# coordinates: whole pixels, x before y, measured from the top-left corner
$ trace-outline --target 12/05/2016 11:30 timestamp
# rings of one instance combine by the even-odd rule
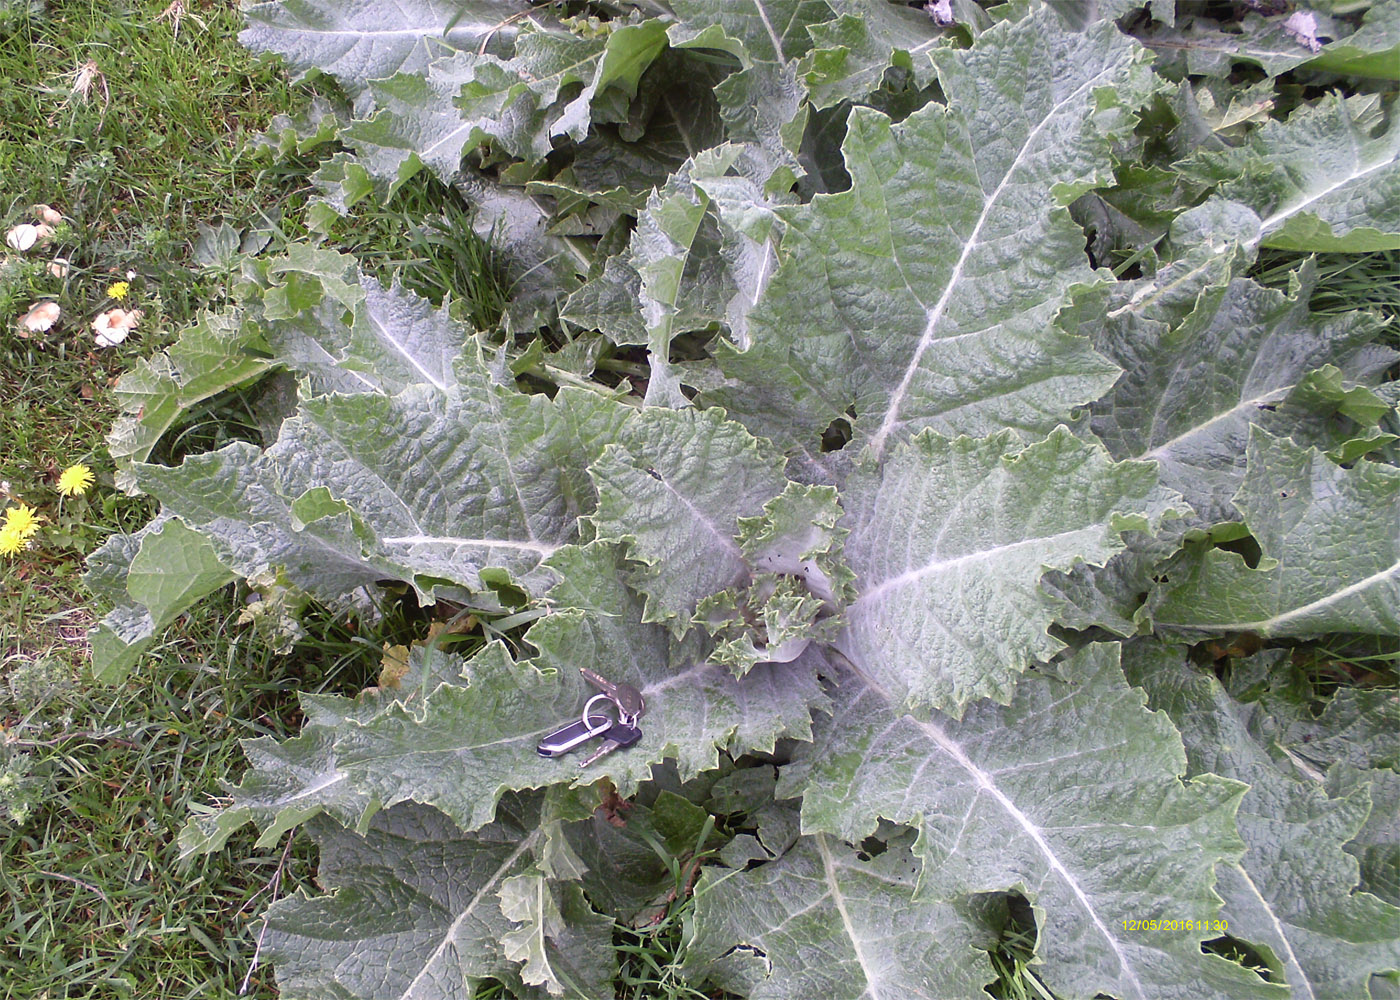
[[[1212,931],[1225,934],[1228,930],[1228,920],[1218,919],[1207,919],[1185,920],[1158,918],[1150,919],[1122,919],[1122,925],[1126,931]]]

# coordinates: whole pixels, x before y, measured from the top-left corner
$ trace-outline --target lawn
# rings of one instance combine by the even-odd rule
[[[288,891],[307,875],[306,851],[238,849],[181,863],[173,838],[194,807],[208,802],[240,767],[239,738],[295,731],[294,689],[345,682],[356,670],[349,660],[273,657],[241,640],[231,595],[220,595],[184,617],[132,681],[115,690],[90,684],[86,635],[95,611],[79,579],[85,558],[111,531],[132,530],[151,515],[150,502],[115,491],[104,439],[115,414],[111,384],[134,359],[161,351],[196,314],[225,294],[228,276],[197,261],[202,225],[276,229],[298,196],[295,178],[266,171],[248,155],[247,139],[301,101],[274,63],[253,57],[235,43],[240,19],[235,3],[70,2],[0,4],[0,220],[5,228],[40,221],[32,206],[51,205],[63,218],[44,244],[0,264],[0,477],[8,496],[37,510],[43,524],[30,548],[0,565],[0,966],[0,995],[17,1000],[39,997],[210,997],[275,995],[267,968],[254,968],[256,914],[269,895]],[[144,315],[124,344],[97,346],[90,321],[119,303]],[[63,313],[49,331],[23,330],[11,320],[42,300],[56,302]],[[56,488],[61,471],[82,463],[97,479],[85,494],[63,497]],[[125,282],[120,303],[111,288]]]

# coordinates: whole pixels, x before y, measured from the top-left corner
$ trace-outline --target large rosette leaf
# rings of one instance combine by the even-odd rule
[[[803,90],[797,79],[796,61],[813,47],[808,29],[832,18],[832,10],[824,0],[734,0],[718,5],[699,0],[673,0],[671,7],[679,21],[667,31],[674,48],[713,49],[729,53],[740,61],[740,70],[727,77],[714,89],[730,140],[760,144],[777,173],[775,189],[786,188],[799,171],[796,156],[808,115]]]
[[[1309,637],[1341,631],[1400,635],[1400,470],[1364,460],[1347,470],[1318,452],[1253,427],[1249,438],[1247,473],[1234,502],[1263,552],[1258,567],[1251,568],[1240,554],[1214,548],[1169,585],[1152,615],[1159,626],[1195,635],[1224,631],[1252,631],[1267,636]]]
[[[493,643],[459,667],[463,675],[413,699],[393,700],[366,714],[345,706],[334,723],[259,754],[261,767],[246,776],[231,805],[234,825],[251,820],[268,829],[283,829],[326,807],[344,824],[363,826],[377,809],[410,800],[432,804],[468,831],[490,822],[497,800],[508,791],[571,783],[588,785],[606,776],[624,796],[632,793],[662,759],[674,759],[683,779],[719,765],[719,753],[772,752],[779,737],[810,738],[812,711],[826,706],[813,658],[757,666],[741,679],[705,659],[706,647],[697,640],[676,646],[665,627],[643,623],[643,599],[626,588],[614,546],[597,543],[563,550],[550,563],[564,579],[548,596],[563,609],[541,619],[526,634],[539,655],[518,663],[501,642]],[[540,738],[579,715],[590,689],[578,672],[585,665],[617,683],[634,684],[646,699],[642,741],[581,771],[576,758],[541,758],[535,751]],[[230,826],[213,820],[200,825],[225,837]]]
[[[351,94],[360,94],[371,81],[403,73],[422,72],[433,59],[456,50],[473,50],[487,45],[495,51],[508,48],[516,33],[518,16],[530,7],[522,0],[361,0],[347,3],[320,4],[307,0],[265,0],[244,10],[249,23],[239,40],[254,51],[275,51],[284,57],[298,76],[314,70],[334,75]]]
[[[1191,669],[1182,654],[1169,647],[1136,645],[1124,659],[1130,681],[1146,689],[1151,706],[1169,714],[1182,733],[1191,774],[1210,773],[1248,783],[1249,790],[1240,804],[1238,825],[1247,849],[1243,857],[1222,863],[1218,883],[1230,936],[1253,943],[1266,957],[1275,980],[1289,986],[1294,999],[1369,997],[1369,976],[1400,969],[1400,941],[1394,931],[1400,924],[1400,909],[1365,892],[1352,891],[1358,880],[1358,862],[1341,848],[1359,832],[1372,806],[1365,783],[1357,784],[1338,798],[1329,798],[1320,779],[1294,776],[1279,767],[1245,727],[1238,709],[1214,677]]]
[[[333,893],[312,897],[302,894],[278,901],[268,911],[266,943],[283,994],[314,1000],[469,1000],[486,979],[504,981],[520,996],[528,983],[543,986],[550,995],[604,996],[617,969],[611,942],[611,921],[593,912],[576,884],[545,883],[535,866],[545,844],[543,814],[551,805],[536,796],[503,803],[496,821],[476,833],[464,833],[439,812],[410,802],[379,814],[364,837],[323,818],[311,821],[310,831],[320,848],[319,880]]]
[[[1199,180],[1221,182],[1223,196],[1248,205],[1262,218],[1259,245],[1304,251],[1362,251],[1400,248],[1400,125],[1387,121],[1376,97],[1360,95],[1351,98],[1329,97],[1316,106],[1302,108],[1285,122],[1266,121],[1242,147],[1200,152],[1185,164],[1189,175]]]
[[[930,104],[898,124],[868,108],[851,111],[843,150],[852,188],[783,213],[789,227],[782,246],[786,257],[750,316],[752,347],[719,346],[717,360],[734,383],[706,394],[756,431],[786,446],[814,444],[830,423],[854,416],[855,435],[881,452],[886,443],[925,427],[980,436],[1007,427],[1044,435],[1075,405],[1097,397],[1111,385],[1118,369],[1054,323],[1072,288],[1096,280],[1083,254],[1083,234],[1063,206],[1096,184],[1109,183],[1108,156],[1112,138],[1132,128],[1135,109],[1157,88],[1144,51],[1107,22],[1074,35],[1045,7],[984,32],[971,49],[938,48],[932,53],[948,105]]]
[[[803,837],[780,858],[747,870],[705,869],[696,888],[695,914],[688,927],[687,970],[755,1000],[806,1000],[813,997],[871,1000],[884,997],[933,997],[943,1000],[982,1000],[990,973],[985,954],[995,943],[995,935],[970,903],[955,904],[918,897],[919,864],[911,849],[913,836],[905,832],[873,859],[826,833]]]
[[[1238,277],[1225,284],[1211,284],[1209,270],[1185,274],[1174,285],[1172,298],[1153,296],[1134,302],[1132,285],[1122,291],[1094,339],[1095,346],[1125,370],[1112,392],[1093,405],[1091,427],[1117,459],[1157,460],[1165,484],[1181,492],[1205,521],[1229,521],[1237,515],[1230,503],[1244,476],[1249,427],[1259,425],[1310,443],[1332,446],[1356,430],[1356,423],[1309,394],[1309,374],[1330,364],[1347,383],[1374,384],[1397,356],[1388,347],[1370,346],[1381,325],[1360,312],[1325,318],[1310,316],[1307,304],[1316,285],[1316,266],[1308,263],[1300,272],[1296,289],[1290,296]]]
[[[1007,701],[1017,677],[1035,657],[1049,658],[1063,646],[1046,632],[1054,617],[1053,606],[1039,594],[1038,583],[1045,569],[1068,569],[1080,561],[1099,565],[1124,546],[1119,532],[1130,528],[1149,529],[1168,511],[1175,496],[1158,485],[1155,467],[1148,463],[1113,463],[1101,448],[1084,443],[1062,428],[1041,442],[1021,449],[1010,430],[984,439],[947,439],[927,431],[888,453],[882,465],[866,465],[849,478],[843,498],[851,533],[844,546],[859,595],[846,611],[848,625],[835,645],[894,696],[898,705],[918,709],[933,706],[956,715],[978,697]]]
[[[784,459],[718,410],[688,410],[645,409],[632,421],[624,443],[609,445],[589,469],[599,496],[598,510],[591,518],[601,539],[626,540],[629,557],[644,565],[632,582],[648,596],[647,621],[673,621],[677,634],[685,633],[701,599],[747,581],[751,571],[738,540],[739,518],[760,516],[766,504],[785,490]]]
[[[1232,819],[1244,786],[1208,774],[1184,784],[1185,759],[1179,736],[1163,715],[1144,711],[1142,694],[1125,684],[1116,645],[1091,647],[1063,665],[1068,681],[1042,675],[1021,680],[1008,707],[980,701],[959,721],[937,714],[924,721],[901,714],[899,699],[861,671],[842,669],[831,722],[816,727],[815,743],[800,746],[780,778],[779,795],[802,792],[802,831],[831,834],[853,844],[876,832],[879,818],[914,826],[920,833],[913,852],[924,862],[915,899],[962,900],[972,893],[1021,891],[1039,914],[1041,975],[1058,995],[1085,997],[1104,994],[1136,1000],[1185,1000],[1202,996],[1279,997],[1285,994],[1237,966],[1200,951],[1220,904],[1212,889],[1216,863],[1237,858],[1242,850]],[[1176,930],[1134,929],[1131,920],[1186,919],[1205,921],[1196,935]]]

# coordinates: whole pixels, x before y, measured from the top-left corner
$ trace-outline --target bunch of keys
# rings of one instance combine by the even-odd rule
[[[629,684],[614,684],[588,668],[581,668],[582,675],[603,693],[589,698],[580,717],[543,738],[537,748],[538,754],[548,757],[557,757],[569,752],[599,736],[604,736],[604,742],[578,766],[584,769],[612,750],[629,747],[640,740],[642,732],[637,723],[646,708],[644,699],[638,689]],[[611,701],[616,708],[617,718],[592,711],[595,703]]]

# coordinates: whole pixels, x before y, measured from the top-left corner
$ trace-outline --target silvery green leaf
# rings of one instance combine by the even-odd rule
[[[1311,316],[1307,305],[1316,284],[1316,266],[1308,262],[1299,273],[1296,290],[1290,296],[1240,278],[1213,285],[1209,269],[1173,281],[1173,297],[1134,301],[1135,288],[1124,287],[1093,339],[1096,348],[1124,369],[1112,391],[1093,405],[1091,427],[1115,458],[1158,461],[1163,484],[1180,491],[1207,523],[1231,520],[1236,516],[1230,500],[1245,475],[1244,454],[1250,428],[1256,425],[1312,443],[1332,446],[1345,431],[1331,415],[1349,400],[1341,382],[1375,382],[1397,356],[1389,348],[1370,346],[1380,328],[1374,319],[1359,311],[1328,318]],[[1325,365],[1338,365],[1335,399],[1324,399],[1323,386],[1309,391],[1311,373]]]
[[[1335,799],[1349,796],[1358,785],[1369,786],[1371,811],[1366,823],[1343,848],[1358,860],[1360,872],[1358,888],[1400,908],[1400,774],[1388,768],[1363,770],[1343,764],[1328,772],[1326,789],[1328,796]]]
[[[683,50],[667,49],[659,58],[637,100],[630,105],[627,123],[596,125],[587,139],[578,146],[566,174],[581,191],[598,192],[621,188],[642,202],[653,187],[663,187],[671,174],[688,159],[725,141],[725,130],[712,89],[727,72],[727,66]]]
[[[1379,106],[1371,94],[1344,98],[1329,96],[1314,106],[1303,106],[1285,122],[1267,121],[1240,147],[1198,153],[1184,164],[1190,178],[1217,182],[1222,196],[1249,206],[1261,218],[1260,246],[1306,252],[1323,251],[1357,252],[1400,248],[1400,124],[1383,124]]]
[[[1400,4],[1380,2],[1369,7],[1355,32],[1324,45],[1322,52],[1309,62],[1308,67],[1346,75],[1381,78],[1392,80],[1400,79]]]
[[[579,73],[583,86],[579,93],[570,98],[551,125],[550,132],[552,136],[566,136],[581,143],[587,136],[591,122],[592,103],[611,87],[615,95],[629,101],[636,97],[640,80],[667,44],[667,26],[661,19],[650,19],[632,23],[615,23],[607,34],[604,46],[591,73]],[[524,52],[524,39],[517,43],[517,54]],[[533,82],[539,79],[540,74],[532,72]]]
[[[1075,405],[1103,393],[1118,372],[1082,338],[1065,334],[1053,322],[1073,289],[1096,280],[1083,254],[1083,234],[1062,206],[1109,177],[1104,168],[1111,137],[1132,128],[1132,109],[1145,102],[1156,87],[1143,50],[1106,22],[1081,35],[1067,32],[1054,14],[1037,7],[1022,20],[1002,23],[981,34],[972,49],[937,48],[933,55],[948,105],[931,104],[897,125],[882,114],[858,107],[851,112],[843,148],[852,188],[785,212],[784,259],[749,318],[753,345],[746,350],[722,343],[715,352],[732,386],[705,394],[755,431],[783,445],[812,446],[829,424],[854,415],[855,437],[879,454],[888,443],[928,426],[946,433],[986,434],[1010,425],[1034,436],[1046,433]]]
[[[1400,704],[1393,690],[1344,688],[1338,690],[1326,703],[1319,715],[1301,714],[1293,719],[1280,738],[1296,756],[1309,760],[1320,770],[1327,770],[1340,760],[1361,768],[1389,768],[1400,772],[1400,746],[1394,736],[1400,729]]]
[[[1181,548],[1185,529],[1181,521],[1168,521],[1156,535],[1133,530],[1123,533],[1125,547],[1101,566],[1083,563],[1065,571],[1051,570],[1041,578],[1041,590],[1056,609],[1053,620],[1060,627],[1082,631],[1101,627],[1121,637],[1130,637],[1148,629],[1138,616],[1154,585],[1155,577]]]
[[[463,52],[437,59],[423,71],[405,72],[370,84],[377,110],[373,117],[352,123],[344,132],[345,141],[356,150],[358,162],[376,179],[382,199],[388,199],[425,166],[442,179],[450,181],[459,169],[464,151],[486,140],[489,126],[501,134],[507,125],[526,133],[535,123],[527,112],[507,115],[503,109],[494,109],[495,117],[478,116],[464,117],[457,104],[464,86],[476,76],[486,58]]]
[[[1285,759],[1300,772],[1318,780],[1339,762],[1360,769],[1390,768],[1400,770],[1400,746],[1394,736],[1400,729],[1400,705],[1390,688],[1341,687],[1328,698],[1318,692],[1314,676],[1277,650],[1265,650],[1250,657],[1231,662],[1230,693],[1241,701],[1258,706],[1246,720],[1253,737],[1274,749],[1276,758]]]
[[[782,457],[717,410],[646,408],[635,416],[623,441],[608,445],[589,469],[599,496],[598,510],[590,518],[600,539],[625,540],[629,557],[642,564],[632,583],[648,596],[646,621],[670,622],[678,635],[685,633],[701,599],[746,581],[751,571],[737,537],[740,517],[756,517],[787,485]]]
[[[563,609],[537,620],[525,638],[539,653],[528,661],[517,661],[496,641],[459,667],[463,680],[440,682],[421,697],[378,700],[369,712],[345,711],[317,726],[315,735],[265,747],[267,774],[259,768],[243,779],[252,795],[236,794],[229,821],[200,824],[222,835],[249,819],[282,830],[326,807],[345,825],[362,827],[377,810],[410,800],[435,806],[468,831],[490,822],[498,799],[508,791],[556,785],[590,786],[606,776],[621,795],[631,795],[663,759],[673,759],[683,780],[718,766],[720,753],[772,752],[779,737],[809,738],[811,713],[826,706],[813,659],[754,667],[741,681],[705,659],[706,648],[696,641],[676,645],[665,628],[642,622],[642,599],[625,587],[614,547],[597,543],[561,551],[551,563],[562,580],[549,599]],[[579,714],[587,697],[596,693],[578,673],[582,665],[639,689],[647,702],[641,741],[580,771],[578,757],[543,758],[535,751],[540,739]],[[317,707],[322,714],[335,708],[324,699]]]
[[[850,531],[844,547],[858,596],[846,610],[847,625],[835,645],[907,710],[935,707],[957,716],[978,697],[1007,702],[1017,679],[1034,658],[1051,658],[1062,646],[1046,632],[1054,617],[1052,604],[1039,594],[1038,581],[1047,568],[1065,570],[1080,562],[1100,564],[1122,548],[1121,531],[1150,529],[1172,506],[1174,495],[1158,486],[1155,468],[1147,463],[1113,463],[1101,448],[1085,443],[1061,427],[1045,440],[1023,448],[1010,431],[982,439],[947,439],[926,431],[889,451],[880,465],[865,464],[848,479],[842,498]]]
[[[1194,635],[1225,631],[1252,631],[1264,636],[1310,637],[1340,631],[1392,635],[1400,633],[1400,470],[1364,460],[1348,470],[1334,464],[1315,449],[1298,446],[1286,438],[1276,438],[1256,427],[1249,433],[1247,472],[1234,502],[1263,553],[1258,568],[1250,568],[1239,554],[1215,548],[1166,585],[1152,615],[1159,626]]]
[[[139,360],[119,379],[114,392],[121,411],[106,439],[108,451],[118,465],[118,485],[123,488],[135,487],[127,468],[131,462],[144,462],[165,433],[196,405],[236,386],[251,382],[271,370],[271,363],[257,349],[263,345],[260,331],[236,308],[215,313],[207,312],[180,333],[179,339],[170,348]]]
[[[84,583],[116,607],[99,621],[90,632],[92,673],[99,682],[111,684],[123,680],[158,633],[193,604],[236,579],[234,574],[220,559],[210,540],[171,517],[155,520],[134,535],[115,534],[91,557]]]
[[[583,471],[600,434],[607,438],[630,409],[589,392],[564,393],[555,402],[497,384],[479,353],[464,355],[452,384],[415,383],[398,394],[325,395],[304,399],[297,415],[284,421],[278,441],[264,451],[242,443],[188,459],[179,467],[138,466],[138,482],[213,542],[219,559],[244,577],[279,569],[289,582],[329,600],[389,578],[413,585],[427,601],[442,581],[476,589],[504,572],[523,586],[542,589],[552,577],[541,563],[576,535],[576,518],[593,507],[592,489]]]
[[[753,146],[739,147],[728,144],[710,155],[696,157],[689,178],[708,199],[720,223],[720,255],[727,266],[727,276],[736,289],[726,305],[723,317],[732,341],[742,347],[750,342],[748,314],[765,289],[778,263],[778,246],[786,227],[779,209],[794,200],[790,194],[773,195],[766,192],[760,180],[764,169],[762,152]]]
[[[505,60],[483,55],[471,58],[443,112],[450,119],[455,108],[460,120],[437,129],[445,136],[455,133],[476,142],[490,141],[509,156],[532,162],[542,160],[551,151],[553,138],[567,136],[581,143],[590,131],[593,101],[611,87],[626,96],[634,96],[641,76],[664,47],[666,24],[655,18],[634,23],[617,23],[603,38],[526,26],[516,38],[513,58]],[[570,90],[567,100],[560,94],[571,85],[580,85],[582,90]]]
[[[754,148],[726,143],[700,153],[680,166],[665,185],[652,193],[639,215],[626,257],[609,258],[602,272],[568,300],[563,317],[576,325],[597,327],[617,344],[648,344],[652,371],[648,400],[663,400],[668,405],[685,405],[667,356],[674,336],[727,321],[736,337],[745,336],[747,310],[772,269],[776,239],[782,225],[775,212],[778,202],[763,193],[751,176],[760,160]]]
[[[1245,786],[1209,775],[1183,783],[1186,762],[1178,735],[1164,716],[1145,711],[1142,694],[1124,683],[1117,645],[1094,645],[1065,663],[1066,681],[1042,675],[1023,677],[1006,707],[985,700],[969,706],[961,721],[932,712],[924,721],[903,714],[899,697],[859,670],[842,669],[832,719],[816,726],[814,743],[797,746],[792,764],[781,772],[778,795],[802,794],[802,830],[858,843],[876,831],[880,819],[912,825],[920,833],[913,850],[922,865],[914,901],[959,901],[974,893],[1020,891],[1043,917],[1039,929],[1037,974],[1057,996],[1091,997],[1099,993],[1137,1000],[1210,996],[1284,997],[1238,966],[1200,952],[1199,941],[1219,935],[1206,929],[1220,907],[1212,888],[1215,865],[1238,858],[1242,848],[1232,820]],[[1205,921],[1200,931],[1136,929],[1128,921],[1158,918]]]
[[[429,301],[396,285],[386,289],[374,279],[361,273],[357,278],[362,295],[348,313],[344,304],[326,294],[315,304],[267,326],[266,339],[278,362],[309,378],[315,392],[370,393],[392,394],[423,383],[446,393],[457,383],[456,360],[466,349],[472,330],[449,318],[446,308],[434,308]]]
[[[486,44],[495,52],[508,47],[517,31],[518,14],[530,8],[520,0],[362,0],[356,3],[320,4],[307,0],[266,0],[243,9],[249,25],[240,36],[241,43],[256,51],[272,51],[283,55],[299,79],[313,69],[336,77],[351,95],[359,95],[372,80],[384,79],[399,73],[421,73],[434,58],[458,50],[474,50]]]
[[[691,978],[703,978],[755,1000],[803,1000],[817,996],[872,1000],[883,997],[981,998],[992,971],[984,953],[996,944],[994,931],[980,922],[971,905],[918,897],[920,865],[911,850],[912,835],[905,833],[872,859],[833,837],[819,833],[799,839],[782,857],[744,871],[705,867],[695,889],[694,911],[686,926],[685,969]]]
[[[797,70],[814,108],[827,108],[847,99],[858,102],[881,86],[891,67],[907,72],[916,87],[925,87],[934,77],[934,66],[927,54],[948,35],[925,11],[886,2],[869,4],[843,0],[828,0],[836,19],[810,27],[813,49],[803,59]]]
[[[1206,14],[1193,12],[1170,23],[1153,23],[1140,34],[1145,44],[1157,51],[1164,62],[1165,71],[1178,75],[1226,77],[1236,62],[1247,62],[1259,67],[1272,78],[1311,61],[1322,48],[1319,44],[1315,50],[1317,30],[1332,37],[1337,23],[1330,18],[1314,16],[1312,24],[1314,35],[1310,43],[1304,33],[1290,30],[1284,17],[1265,18],[1251,13],[1238,23],[1224,23]]]
[[[1356,859],[1343,852],[1342,845],[1355,836],[1371,809],[1366,787],[1356,787],[1342,798],[1328,798],[1320,781],[1294,778],[1280,771],[1261,746],[1255,743],[1237,717],[1237,708],[1214,677],[1190,668],[1182,654],[1165,645],[1137,646],[1124,658],[1130,680],[1146,689],[1150,707],[1167,713],[1182,732],[1190,773],[1217,775],[1249,784],[1237,818],[1246,854],[1221,864],[1217,889],[1226,902],[1221,915],[1228,920],[1229,935],[1268,950],[1270,969],[1296,998],[1367,997],[1370,974],[1400,969],[1400,942],[1392,931],[1400,922],[1400,910],[1364,892],[1351,892],[1359,877]]]
[[[824,0],[737,0],[717,6],[702,0],[674,0],[670,5],[678,20],[667,32],[672,47],[714,49],[732,54],[739,61],[739,70],[726,77],[715,89],[729,140],[757,144],[767,152],[773,187],[777,191],[789,187],[799,171],[796,157],[807,115],[804,91],[797,78],[796,61],[813,46],[808,28],[831,19],[831,9]]]
[[[520,977],[528,985],[543,986],[551,996],[589,997],[606,995],[616,975],[617,955],[612,946],[612,920],[594,912],[579,885],[553,882],[537,871],[528,871],[505,878],[499,889],[501,913],[518,925],[500,937],[500,945],[507,959],[521,963]]]
[[[462,171],[453,184],[475,210],[473,230],[499,253],[509,286],[510,300],[504,317],[508,330],[531,331],[556,316],[558,306],[579,286],[592,265],[591,248],[577,239],[553,235],[550,231],[552,211],[538,196],[504,185],[477,171]]]
[[[690,170],[716,158],[722,161],[711,170],[721,173],[739,158],[737,147],[722,147],[702,153],[682,167],[665,186],[652,193],[640,215],[630,243],[630,264],[638,276],[638,302],[644,326],[651,370],[646,395],[648,405],[682,407],[689,405],[670,366],[671,340],[684,330],[676,324],[688,312],[700,319],[708,315],[717,320],[724,316],[725,305],[735,292],[718,251],[719,235],[707,192],[690,181]]]
[[[1250,14],[1237,24],[1226,24],[1193,11],[1172,25],[1152,25],[1142,36],[1145,44],[1159,51],[1169,72],[1226,77],[1240,61],[1258,66],[1271,78],[1296,68],[1395,81],[1400,74],[1400,16],[1393,5],[1383,0],[1370,7],[1360,26],[1354,29],[1349,20],[1326,15],[1323,3],[1282,7],[1269,18]],[[1351,5],[1344,13],[1353,13],[1358,5]]]
[[[838,492],[834,487],[788,483],[781,494],[766,504],[762,517],[740,518],[738,541],[747,561],[758,572],[800,577],[808,590],[834,610],[844,605],[852,595],[852,574],[843,561],[843,545],[849,530],[837,526],[843,515]]]
[[[444,684],[461,683],[462,661],[459,657],[418,645],[409,650],[407,669],[395,685],[367,688],[354,697],[304,694],[300,703],[306,719],[300,735],[280,743],[269,736],[243,742],[242,747],[249,766],[237,786],[228,786],[230,800],[218,809],[200,808],[178,836],[182,854],[207,853],[221,849],[230,835],[251,821],[260,829],[259,846],[274,846],[287,831],[323,812],[339,826],[364,829],[377,810],[363,789],[354,787],[337,765],[335,729],[350,722],[365,725],[395,705],[426,699]]]
[[[320,849],[319,882],[332,892],[317,897],[301,893],[277,901],[268,911],[265,944],[283,994],[317,1000],[470,1000],[483,980],[494,979],[519,987],[522,982],[519,967],[507,953],[506,936],[524,929],[502,911],[502,889],[529,870],[541,841],[538,804],[522,802],[502,811],[500,821],[477,833],[463,833],[439,812],[410,802],[379,814],[363,836],[322,817],[308,825]],[[594,922],[556,924],[542,942],[557,947],[560,936],[581,936],[584,953],[609,944],[610,934]]]
[[[762,516],[740,518],[737,539],[750,572],[748,583],[701,600],[695,617],[717,640],[711,660],[729,665],[739,676],[758,662],[786,662],[799,656],[812,643],[834,640],[841,626],[839,611],[853,595],[852,574],[843,561],[843,541],[848,531],[836,526],[842,515],[835,488],[788,483],[783,493],[767,503]]]
[[[250,767],[238,785],[230,788],[231,801],[215,809],[200,808],[180,833],[182,854],[207,853],[221,849],[231,835],[251,821],[260,826],[259,846],[275,845],[286,832],[322,814],[332,818],[332,825],[356,828],[365,817],[373,818],[372,803],[363,789],[354,788],[336,768],[335,734],[328,726],[308,726],[296,737],[279,743],[268,736],[246,741],[241,745]]]

